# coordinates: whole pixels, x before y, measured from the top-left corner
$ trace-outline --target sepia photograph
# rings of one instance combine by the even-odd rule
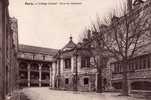
[[[0,0],[0,100],[151,100],[151,0]]]

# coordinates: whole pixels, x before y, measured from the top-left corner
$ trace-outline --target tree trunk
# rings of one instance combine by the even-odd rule
[[[100,55],[98,59],[97,70],[97,88],[96,92],[98,93],[102,93],[103,92],[102,83],[102,57]]]
[[[102,85],[102,76],[99,72],[97,75],[97,88],[96,92],[98,93],[102,93],[103,92]]]
[[[123,64],[123,68],[124,66],[123,71],[123,77],[122,90],[122,95],[127,96],[128,96],[128,84],[127,75],[127,71],[128,67],[127,69],[128,65],[127,67],[128,64],[126,59]]]

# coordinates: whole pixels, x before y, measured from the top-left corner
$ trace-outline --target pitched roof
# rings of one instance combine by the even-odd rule
[[[64,46],[62,50],[67,50],[65,49],[69,50],[67,49],[72,49],[76,47],[76,44],[72,41],[72,37],[70,37],[70,41]]]
[[[21,44],[19,46],[19,51],[23,52],[27,52],[36,53],[48,54],[53,56],[57,54],[56,53],[59,51],[56,49],[46,48],[42,47],[32,46]]]

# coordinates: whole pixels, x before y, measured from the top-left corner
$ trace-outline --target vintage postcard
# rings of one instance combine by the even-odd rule
[[[0,100],[150,100],[151,98],[151,22],[151,0],[0,0]]]

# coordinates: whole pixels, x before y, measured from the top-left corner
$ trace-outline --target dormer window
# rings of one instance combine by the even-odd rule
[[[70,69],[71,67],[71,58],[65,58],[64,61],[65,65],[65,69]]]

